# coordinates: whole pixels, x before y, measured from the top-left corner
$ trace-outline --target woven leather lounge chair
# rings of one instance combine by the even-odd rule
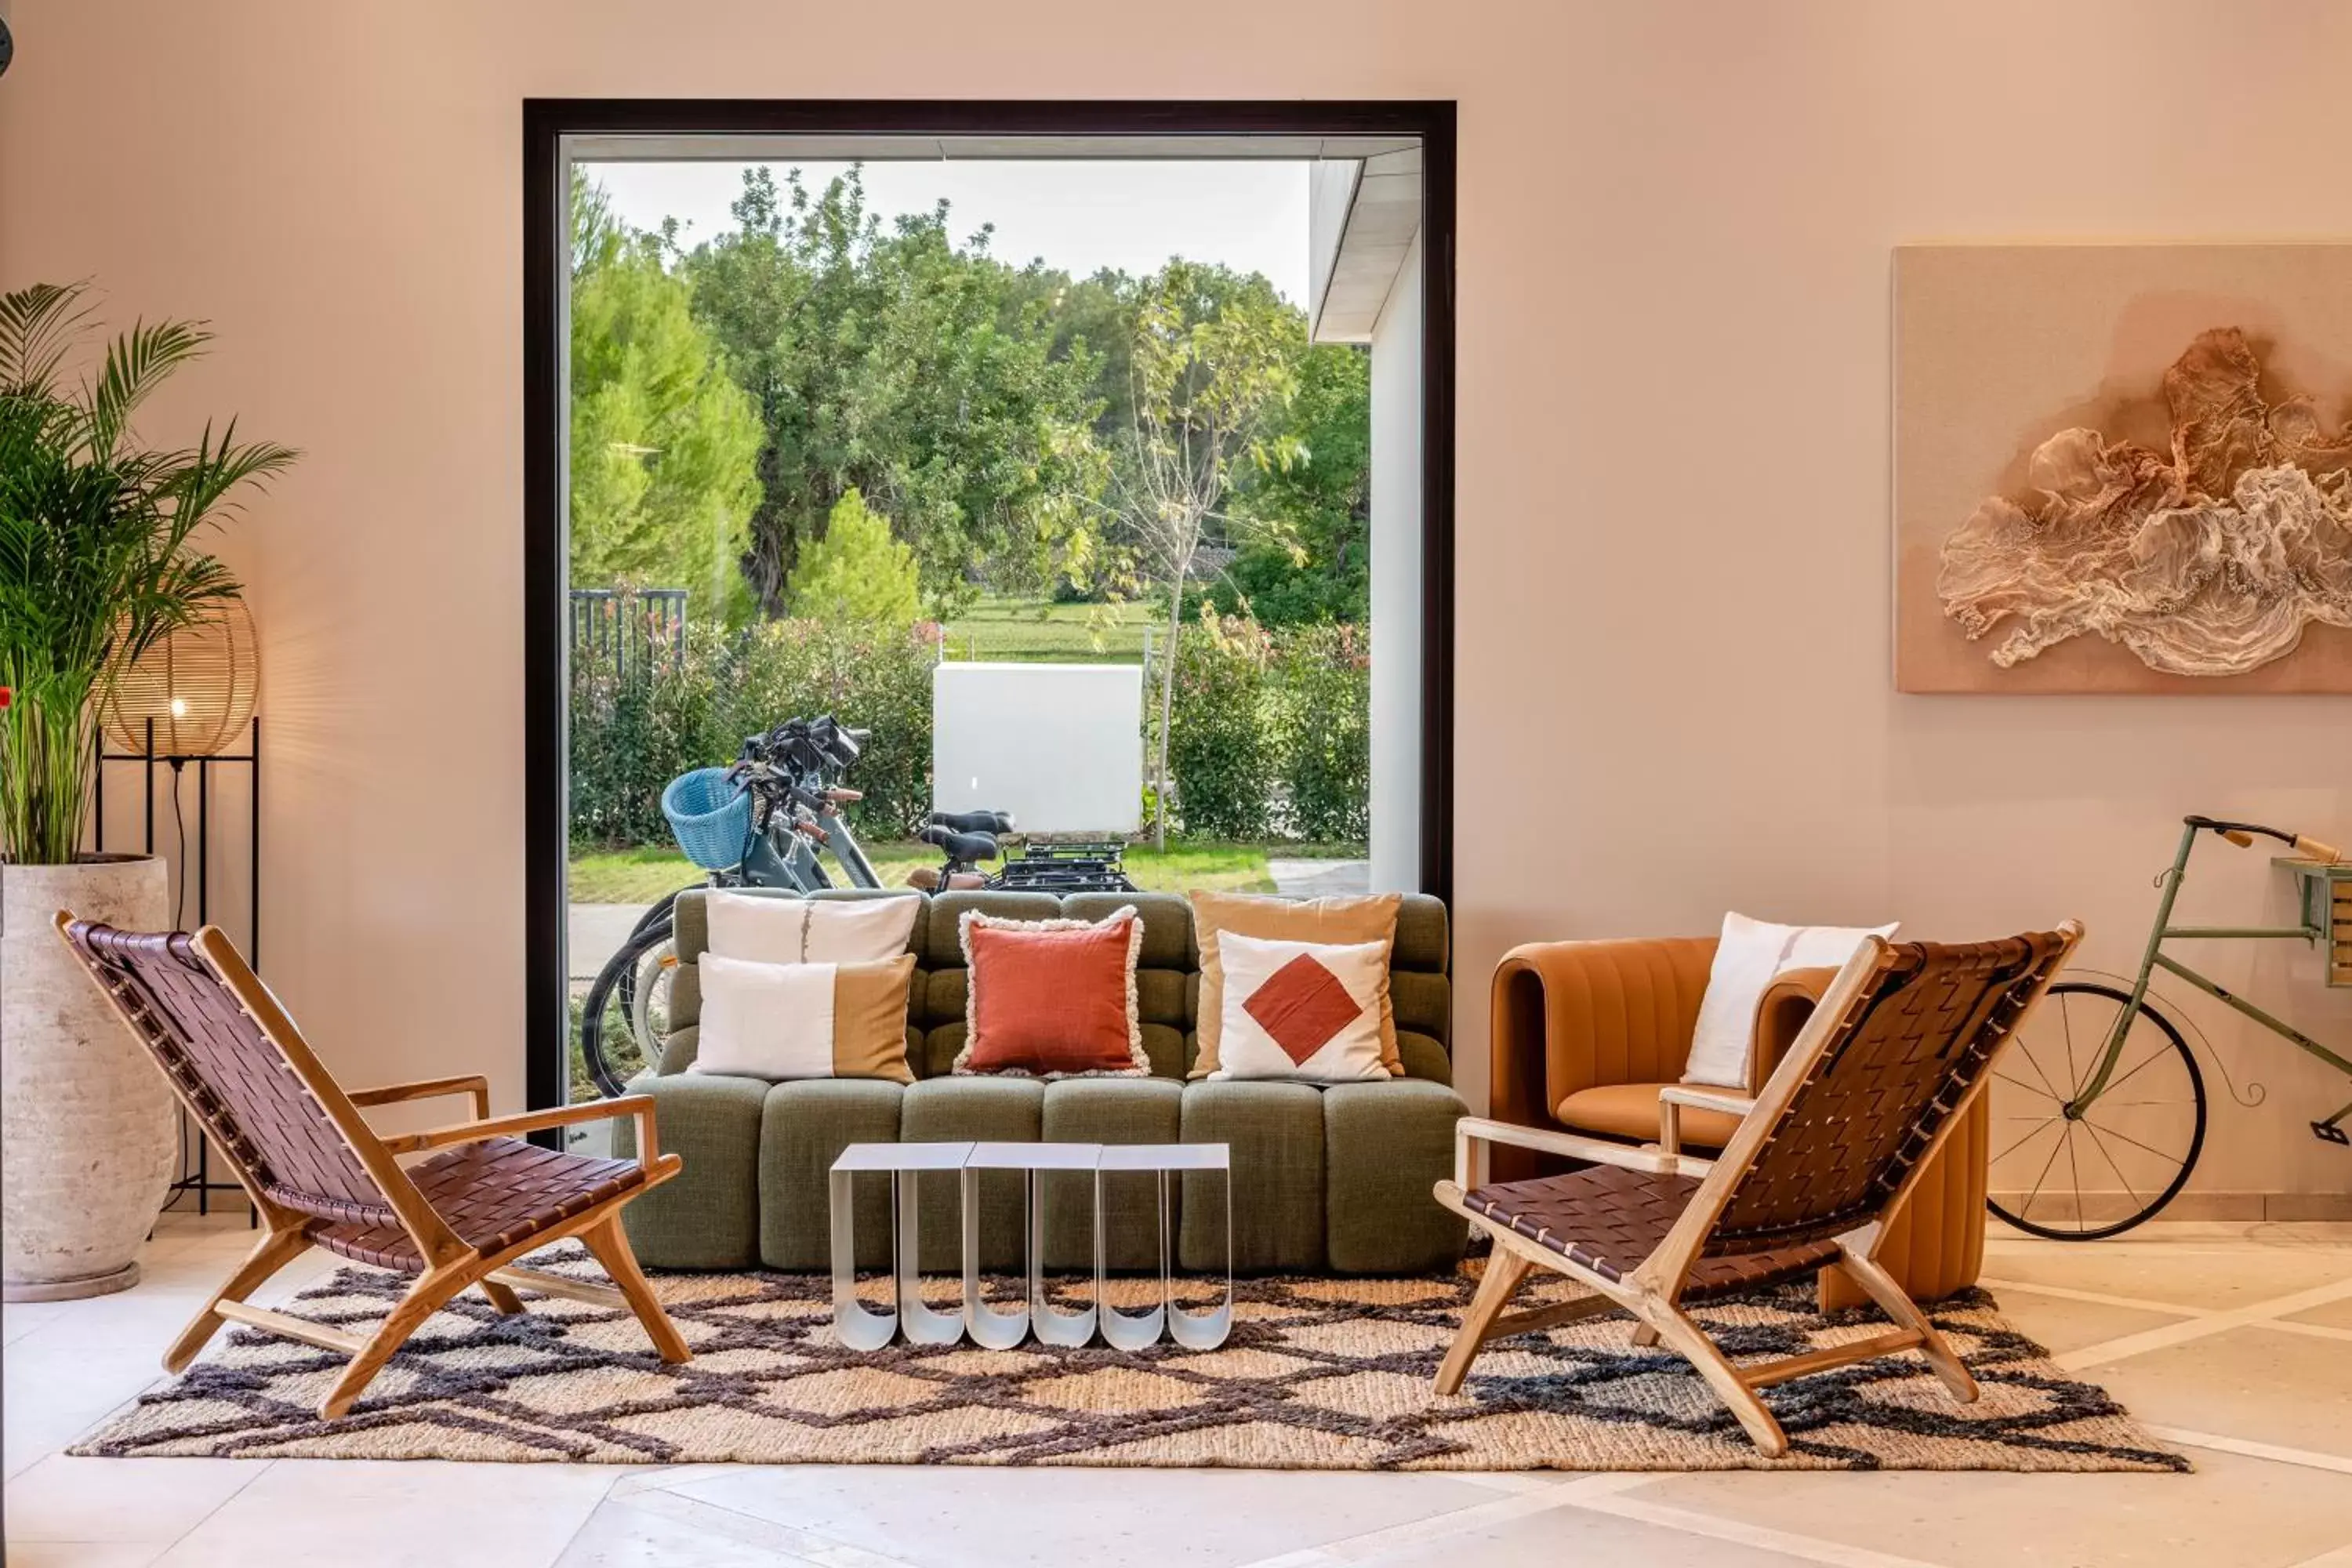
[[[341,1417],[413,1331],[452,1298],[477,1285],[500,1314],[523,1311],[516,1286],[634,1311],[665,1362],[686,1362],[690,1352],[640,1271],[618,1222],[623,1205],[681,1170],[679,1156],[657,1153],[653,1101],[642,1096],[497,1118],[488,1117],[487,1079],[473,1075],[347,1093],[336,1084],[275,998],[215,927],[190,935],[130,933],[59,913],[57,926],[236,1171],[266,1230],[255,1250],[168,1348],[165,1370],[182,1372],[226,1320],[265,1330],[352,1358],[320,1405],[322,1417]],[[246,1303],[250,1292],[311,1246],[416,1278],[406,1295],[373,1335],[363,1337]],[[638,1159],[594,1159],[537,1147],[514,1134],[625,1114],[636,1118]],[[361,1115],[361,1108],[464,1093],[473,1098],[473,1121],[407,1135],[378,1136]],[[611,1288],[513,1266],[522,1254],[576,1236],[612,1277]],[[404,1169],[396,1156],[442,1151]]]
[[[1963,946],[1868,941],[1846,964],[1754,1101],[1674,1085],[1663,1093],[1666,1104],[1721,1110],[1742,1117],[1718,1158],[1708,1162],[1661,1149],[1648,1150],[1475,1118],[1458,1124],[1455,1179],[1436,1184],[1437,1200],[1488,1233],[1495,1245],[1475,1298],[1435,1380],[1439,1394],[1455,1393],[1484,1342],[1623,1308],[1635,1318],[1635,1343],[1664,1342],[1690,1361],[1765,1455],[1784,1454],[1788,1438],[1756,1391],[1821,1370],[1916,1349],[1957,1399],[1973,1401],[1978,1388],[1958,1355],[1874,1256],[1928,1161],[1989,1082],[1990,1064],[2053,979],[2082,934],[2071,921],[2054,931]],[[1760,1286],[1834,1267],[1851,1278],[1898,1327],[1893,1331],[1774,1362],[1734,1366],[1683,1309],[1692,1300]],[[1485,1146],[1496,1142],[1596,1163],[1567,1174],[1481,1184]],[[1568,1302],[1504,1316],[1516,1287],[1536,1267],[1563,1274],[1593,1293]]]

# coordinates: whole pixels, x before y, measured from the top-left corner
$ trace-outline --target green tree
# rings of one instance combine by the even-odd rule
[[[835,502],[854,487],[884,510],[913,549],[926,592],[950,606],[971,598],[982,580],[1002,587],[1041,585],[1095,557],[1087,498],[1099,488],[1102,456],[1093,429],[1092,361],[1083,350],[1056,353],[1049,294],[988,256],[986,229],[959,245],[949,234],[947,205],[885,226],[866,206],[862,180],[854,170],[813,196],[791,172],[781,187],[767,168],[747,170],[733,231],[698,247],[687,260],[697,312],[717,335],[760,409],[765,434],[746,573],[765,610],[781,613],[793,564]]]
[[[740,620],[751,605],[738,564],[750,542],[751,515],[761,495],[756,467],[761,433],[756,406],[728,374],[714,335],[694,318],[688,282],[665,263],[665,237],[630,231],[614,218],[601,190],[583,179],[573,184],[571,341],[571,574],[574,584],[686,587],[726,620]]]
[[[859,491],[853,486],[831,510],[824,536],[803,547],[789,579],[787,596],[792,616],[834,626],[865,626],[904,629],[919,618],[919,572],[912,549],[894,537],[888,519],[866,506]]]
[[[1205,595],[1224,614],[1238,614],[1244,604],[1262,625],[1363,624],[1370,615],[1370,413],[1369,353],[1353,345],[1324,344],[1307,348],[1299,365],[1297,395],[1285,412],[1283,429],[1298,443],[1294,461],[1249,475],[1234,509],[1273,525],[1245,530],[1223,580],[1209,584]]]
[[[1197,266],[1177,259],[1140,286],[1131,362],[1133,416],[1113,475],[1118,518],[1133,575],[1163,595],[1168,616],[1161,668],[1159,741],[1153,783],[1157,801],[1168,801],[1170,733],[1180,667],[1184,600],[1211,527],[1281,537],[1286,520],[1223,510],[1244,474],[1288,468],[1300,453],[1297,438],[1278,426],[1297,388],[1297,364],[1305,349],[1304,320],[1259,277],[1229,289],[1230,270]],[[1169,812],[1155,811],[1155,844],[1164,849]]]

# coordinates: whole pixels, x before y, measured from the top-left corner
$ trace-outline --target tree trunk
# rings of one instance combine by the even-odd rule
[[[1163,657],[1161,707],[1155,783],[1154,840],[1155,852],[1165,854],[1170,795],[1170,740],[1172,722],[1173,685],[1176,678],[1178,641],[1182,625],[1181,588],[1189,576],[1189,555],[1171,586],[1171,600],[1167,640]]]

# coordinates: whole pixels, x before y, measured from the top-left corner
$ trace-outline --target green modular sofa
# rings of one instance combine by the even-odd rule
[[[1200,980],[1189,904],[1179,896],[959,891],[928,900],[915,923],[908,1045],[917,1083],[843,1079],[776,1081],[687,1072],[697,1048],[697,959],[708,943],[703,893],[678,899],[671,1030],[659,1063],[630,1086],[656,1099],[661,1147],[684,1156],[684,1173],[624,1211],[631,1243],[648,1268],[817,1271],[829,1268],[828,1168],[853,1142],[950,1141],[1229,1143],[1234,1266],[1244,1272],[1405,1273],[1447,1268],[1462,1255],[1466,1229],[1432,1199],[1431,1184],[1451,1173],[1453,1125],[1466,1109],[1450,1086],[1446,910],[1435,899],[1409,895],[1401,912],[1392,964],[1392,1000],[1406,1078],[1325,1087],[1286,1081],[1188,1082]],[[1137,988],[1151,1077],[1041,1079],[950,1075],[964,1037],[965,986],[958,918],[968,908],[1016,919],[1099,918],[1132,902],[1145,923]],[[1179,1263],[1187,1269],[1217,1270],[1224,1265],[1225,1208],[1214,1175],[1185,1174],[1172,1194]],[[1040,1198],[1047,1268],[1092,1268],[1091,1179],[1046,1174]],[[1153,1178],[1122,1174],[1105,1189],[1112,1267],[1156,1268]],[[1024,1264],[1021,1177],[996,1172],[981,1177],[980,1248],[984,1269],[1016,1273]],[[951,1270],[960,1265],[960,1197],[954,1174],[919,1177],[923,1268]],[[861,1177],[855,1216],[862,1267],[887,1268],[890,1229],[885,1181]],[[633,1152],[632,1122],[617,1123],[623,1153]],[[820,898],[890,896],[842,890]]]

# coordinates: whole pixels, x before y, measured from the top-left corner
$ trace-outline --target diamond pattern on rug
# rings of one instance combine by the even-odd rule
[[[1633,1349],[1622,1314],[1498,1341],[1476,1362],[1463,1395],[1438,1398],[1428,1388],[1474,1286],[1471,1279],[1241,1280],[1234,1337],[1219,1351],[928,1347],[854,1352],[833,1337],[824,1277],[748,1274],[659,1277],[656,1286],[698,1355],[683,1366],[664,1365],[624,1311],[527,1293],[529,1313],[504,1320],[484,1300],[457,1301],[413,1338],[345,1420],[321,1423],[314,1412],[342,1358],[240,1328],[215,1342],[212,1354],[83,1440],[76,1454],[653,1462],[883,1463],[1467,1469],[1933,1468],[2018,1470],[2182,1470],[2187,1461],[2158,1446],[2102,1388],[2063,1373],[1977,1291],[1930,1309],[1983,1385],[1976,1405],[1952,1402],[1915,1355],[1864,1363],[1794,1381],[1765,1394],[1792,1442],[1782,1460],[1763,1459],[1684,1361],[1661,1348]],[[1822,1316],[1801,1288],[1703,1303],[1693,1312],[1737,1358],[1780,1357],[1881,1329],[1870,1308]],[[301,1296],[293,1310],[310,1320],[363,1333],[396,1303],[404,1279],[353,1267]],[[583,1252],[568,1245],[534,1261],[585,1279],[599,1277]],[[1114,1280],[1113,1300],[1140,1307],[1157,1281]],[[1530,1305],[1568,1299],[1572,1289],[1552,1281],[1527,1292]],[[1083,1304],[1091,1286],[1056,1285],[1063,1305]],[[887,1282],[865,1288],[880,1306]]]

